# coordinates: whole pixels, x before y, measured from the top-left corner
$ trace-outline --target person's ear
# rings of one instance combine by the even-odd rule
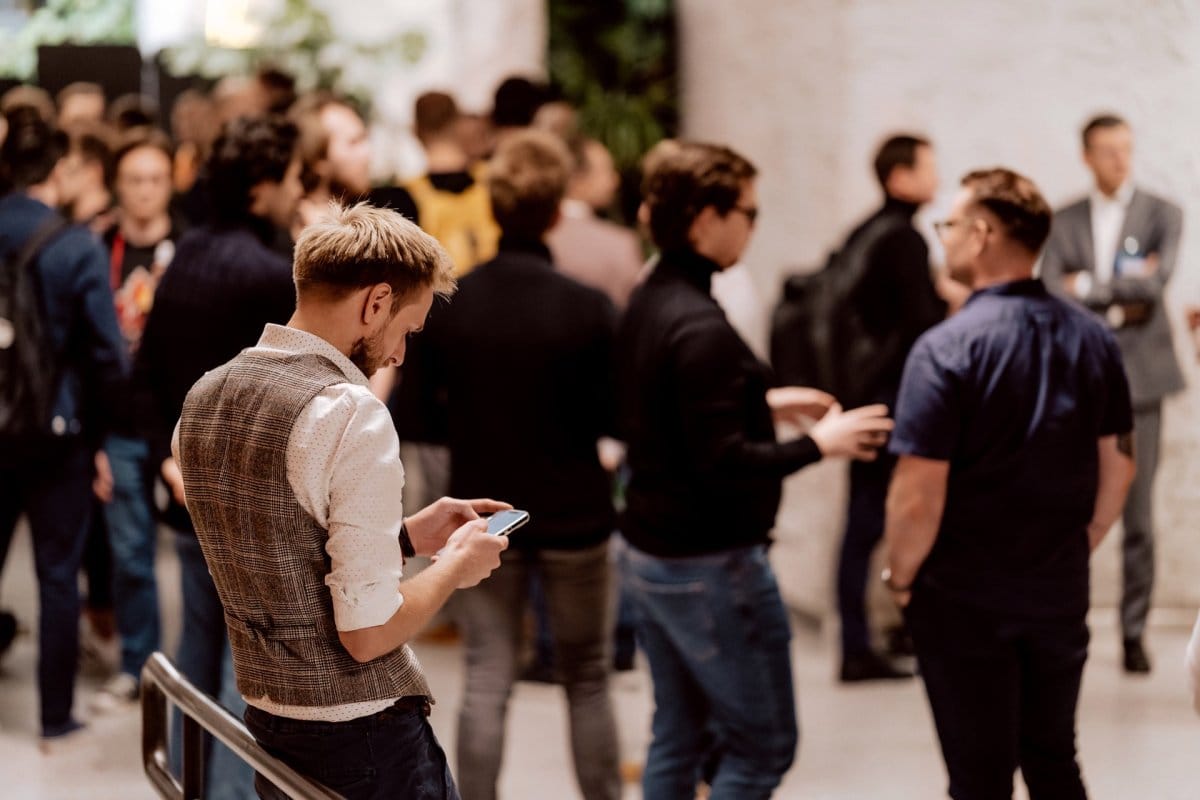
[[[703,249],[709,238],[710,232],[721,217],[714,205],[706,205],[694,218],[688,232],[688,238],[693,248]]]
[[[268,212],[269,205],[267,200],[264,196],[268,190],[270,182],[263,180],[251,187],[248,195],[250,202],[247,210],[252,216],[259,217],[266,217]]]
[[[386,283],[379,283],[367,288],[363,296],[362,315],[362,323],[369,325],[373,325],[381,315],[386,316],[390,314],[392,302],[392,290],[390,285]]]

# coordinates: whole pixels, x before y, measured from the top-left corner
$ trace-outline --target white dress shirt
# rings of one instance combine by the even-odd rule
[[[1107,285],[1113,278],[1115,260],[1120,246],[1120,236],[1134,191],[1132,183],[1128,181],[1112,196],[1105,195],[1096,188],[1092,189],[1089,198],[1094,254],[1095,259],[1093,281],[1098,285]]]
[[[341,632],[384,624],[404,603],[398,585],[403,572],[399,536],[403,518],[401,494],[404,480],[397,435],[388,408],[371,392],[366,376],[339,350],[317,335],[270,323],[251,353],[262,356],[320,355],[330,360],[346,377],[346,382],[327,387],[306,406],[295,422],[287,447],[287,476],[300,506],[329,534],[326,549],[332,566],[324,582],[329,587],[336,627]],[[268,697],[246,698],[247,703],[275,715],[304,720],[343,721],[376,713],[393,704],[394,699],[329,706],[290,706],[276,703]],[[178,426],[172,448],[178,460]]]

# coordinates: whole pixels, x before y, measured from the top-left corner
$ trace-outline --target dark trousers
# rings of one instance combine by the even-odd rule
[[[312,722],[279,717],[251,706],[246,708],[245,721],[248,729],[265,750],[304,774],[351,800],[460,800],[444,752],[438,743],[424,712],[398,705],[369,716],[344,722]],[[270,799],[285,796],[259,775],[254,783],[261,798]]]
[[[1053,619],[1029,619],[978,609],[920,585],[906,614],[949,776],[949,796],[955,800],[1012,800],[1014,771],[1019,767],[1032,800],[1087,800],[1076,756],[1076,709],[1089,638],[1084,616]]]
[[[838,601],[841,624],[842,651],[844,656],[859,654],[870,649],[870,636],[865,607],[865,600],[871,556],[882,538],[884,530],[886,497],[892,473],[897,462],[897,457],[881,451],[874,462],[851,462],[850,469],[849,506],[838,568]]]
[[[54,736],[69,731],[74,725],[71,715],[75,676],[78,662],[80,600],[78,576],[90,519],[92,466],[90,454],[79,444],[48,457],[25,463],[18,467],[0,467],[0,569],[7,554],[18,517],[25,512],[30,524],[39,594],[38,652],[38,679],[42,732],[43,736]]]
[[[1135,452],[1137,471],[1129,492],[1123,515],[1123,591],[1121,601],[1121,627],[1125,640],[1142,638],[1150,606],[1155,572],[1155,561],[1152,508],[1153,490],[1159,455],[1160,441],[1161,404],[1157,403],[1149,407],[1135,409],[1134,422]]]

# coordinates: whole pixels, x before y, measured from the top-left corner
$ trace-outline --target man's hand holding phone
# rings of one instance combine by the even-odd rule
[[[452,535],[466,523],[480,519],[481,515],[512,509],[511,504],[489,499],[477,499],[467,500],[444,497],[404,520],[412,545],[418,555],[431,555],[444,547]]]
[[[500,564],[500,553],[507,549],[509,541],[506,536],[496,536],[489,534],[486,520],[478,519],[466,523],[453,532],[434,560],[453,570],[458,577],[457,588],[462,589],[473,587],[488,577]]]

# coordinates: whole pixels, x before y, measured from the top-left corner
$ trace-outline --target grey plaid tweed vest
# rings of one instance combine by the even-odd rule
[[[347,380],[331,361],[315,355],[274,357],[245,352],[205,376],[189,391],[180,419],[179,450],[188,508],[225,612],[239,693],[252,698],[266,696],[278,703],[303,706],[326,706],[431,693],[416,659],[407,645],[368,663],[357,663],[340,643],[334,621],[330,591],[323,582],[331,567],[325,550],[328,534],[299,504],[286,474],[286,451],[294,422],[309,402],[325,388]]]

